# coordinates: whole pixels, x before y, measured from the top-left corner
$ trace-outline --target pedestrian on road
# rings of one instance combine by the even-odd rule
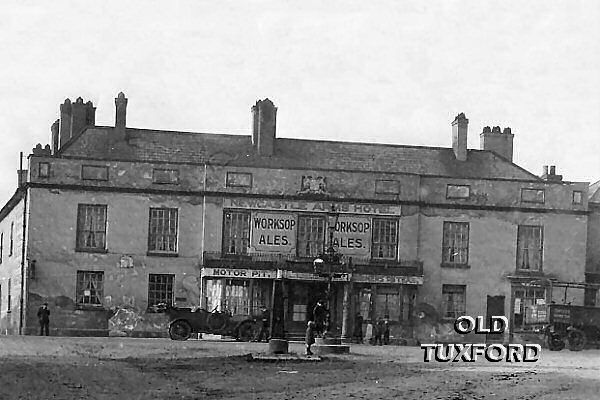
[[[362,329],[363,319],[362,315],[360,313],[356,313],[354,324],[354,333],[353,335],[356,342],[357,343],[362,343],[363,341],[363,333]]]
[[[328,312],[324,305],[322,300],[319,300],[315,306],[313,310],[313,317],[315,326],[314,329],[316,334],[320,337],[323,335],[324,328]]]
[[[49,319],[50,311],[48,308],[48,303],[43,303],[43,304],[38,310],[37,315],[39,320],[40,326],[40,334],[41,336],[46,335],[44,336],[49,336]]]
[[[383,321],[379,318],[375,324],[373,324],[373,339],[372,344],[375,345],[382,345],[383,325]]]
[[[306,355],[308,356],[313,354],[311,350],[311,346],[315,343],[315,325],[316,325],[314,321],[308,321],[306,332],[305,340],[306,348]]]
[[[261,329],[258,335],[257,339],[258,343],[262,341],[263,334],[266,342],[268,342],[269,339],[270,313],[267,307],[263,305],[261,308]]]
[[[388,345],[389,343],[390,332],[389,323],[389,317],[387,314],[384,318],[382,328],[383,326],[383,343],[384,345]]]

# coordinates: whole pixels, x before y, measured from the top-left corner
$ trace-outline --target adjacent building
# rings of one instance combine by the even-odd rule
[[[509,128],[481,128],[481,150],[467,149],[468,118],[459,113],[448,129],[452,148],[278,138],[276,134],[276,107],[268,98],[252,106],[252,136],[137,129],[126,126],[127,99],[121,92],[115,100],[115,126],[96,126],[94,104],[67,100],[60,107],[60,118],[52,126],[51,145],[36,147],[19,173],[19,188],[0,212],[0,330],[4,333],[36,334],[38,328],[36,312],[42,302],[51,304],[51,335],[107,335],[111,330],[126,334],[164,332],[164,316],[152,313],[152,305],[162,302],[183,306],[230,310],[233,314],[252,315],[263,305],[276,308],[289,335],[303,330],[317,299],[329,300],[333,326],[341,335],[350,336],[357,312],[368,322],[388,317],[395,337],[412,337],[423,333],[416,328],[426,313],[450,322],[459,315],[509,315],[512,332],[532,330],[546,318],[546,304],[560,298],[545,282],[586,282],[586,259],[597,257],[587,249],[589,207],[588,183],[564,181],[552,166],[540,177],[513,163],[513,134]],[[343,255],[341,264],[316,273],[313,262],[329,244],[328,230],[333,228],[334,248]],[[568,300],[583,303],[583,297]]]

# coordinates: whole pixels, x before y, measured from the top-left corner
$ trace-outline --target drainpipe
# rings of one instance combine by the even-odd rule
[[[21,266],[21,274],[20,297],[20,312],[19,335],[23,335],[24,321],[24,307],[25,281],[26,273],[25,275],[26,265],[26,236],[27,214],[28,189],[26,186],[28,182],[22,182],[21,176],[23,168],[23,152],[20,152],[20,157],[19,190],[24,190],[23,205],[22,237]]]

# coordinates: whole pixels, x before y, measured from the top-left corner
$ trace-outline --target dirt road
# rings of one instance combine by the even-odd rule
[[[540,362],[532,364],[494,364],[483,361],[475,363],[423,363],[423,350],[413,347],[391,347],[353,346],[351,355],[331,358],[318,363],[272,363],[248,362],[245,354],[266,351],[266,344],[195,341],[175,342],[163,339],[0,337],[0,399],[317,399],[561,399],[597,399],[600,395],[600,350],[589,350],[577,353],[543,351]],[[301,352],[301,344],[291,344],[291,351]]]

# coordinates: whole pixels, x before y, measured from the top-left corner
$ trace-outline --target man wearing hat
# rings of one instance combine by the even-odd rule
[[[49,334],[49,318],[50,312],[48,308],[48,303],[45,302],[39,309],[37,313],[40,325],[40,335],[44,335],[48,336]]]

